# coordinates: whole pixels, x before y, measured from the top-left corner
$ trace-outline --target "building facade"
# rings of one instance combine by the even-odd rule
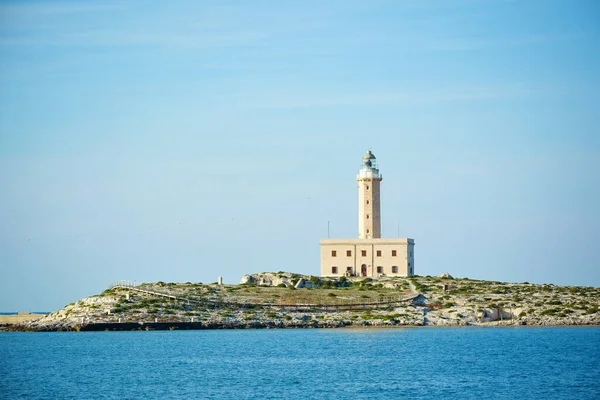
[[[407,238],[381,238],[380,184],[383,178],[379,173],[375,157],[369,150],[362,159],[362,166],[357,176],[359,196],[358,209],[358,239],[324,239],[320,241],[321,263],[321,276],[329,276],[333,277],[342,276],[414,276],[414,240]]]

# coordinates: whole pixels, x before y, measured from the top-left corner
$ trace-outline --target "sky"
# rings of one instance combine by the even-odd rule
[[[329,222],[331,238],[356,238],[358,229],[356,176],[364,153],[371,148],[381,171],[382,236],[415,239],[415,273],[501,281],[600,286],[600,4],[594,0],[482,0],[260,1],[0,1],[0,311],[51,311],[84,297],[100,293],[116,280],[212,283],[221,275],[226,283],[238,283],[243,274],[274,270],[319,275],[319,240],[327,237]]]

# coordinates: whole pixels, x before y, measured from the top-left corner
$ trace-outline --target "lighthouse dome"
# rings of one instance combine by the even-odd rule
[[[376,158],[373,153],[369,150],[363,157],[363,160],[372,160],[376,159]]]

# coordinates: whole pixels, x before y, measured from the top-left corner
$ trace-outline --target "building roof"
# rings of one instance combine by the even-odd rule
[[[367,245],[390,244],[394,245],[401,244],[410,244],[414,245],[415,243],[414,239],[410,238],[382,238],[360,239],[349,238],[351,239],[338,238],[340,239],[321,239],[320,242],[321,245]]]
[[[376,159],[376,158],[373,153],[370,150],[363,156],[363,160],[371,160]]]

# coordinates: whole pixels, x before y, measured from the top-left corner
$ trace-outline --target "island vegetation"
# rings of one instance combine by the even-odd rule
[[[245,275],[239,285],[220,285],[216,283],[173,283],[159,282],[134,285],[119,282],[98,295],[82,299],[39,319],[9,326],[4,326],[4,330],[35,331],[193,329],[282,328],[432,326],[595,325],[600,323],[600,288],[592,287],[485,281],[445,276],[379,277],[348,277],[332,278],[302,275],[285,272]]]

